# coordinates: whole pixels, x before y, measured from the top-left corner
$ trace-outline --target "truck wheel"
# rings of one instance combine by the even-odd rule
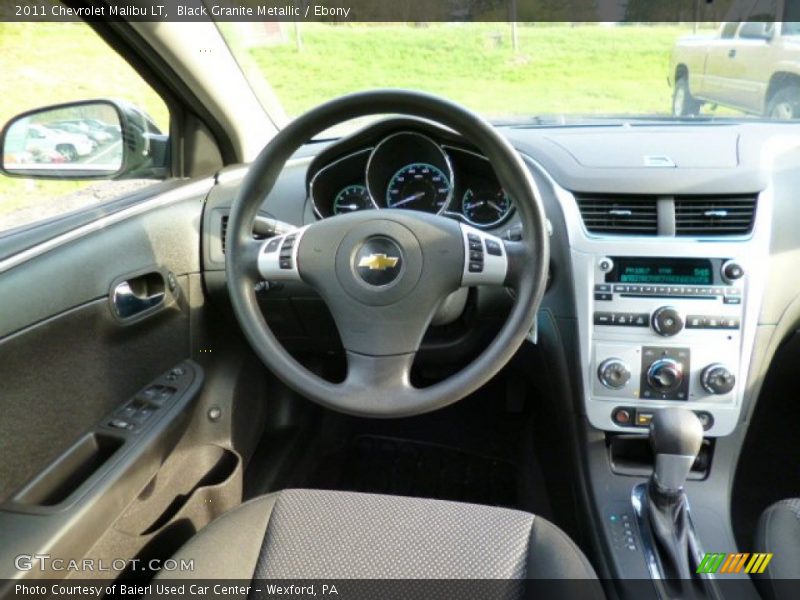
[[[76,149],[73,145],[69,144],[61,144],[56,147],[57,152],[58,152],[64,157],[67,162],[73,162],[78,159],[78,154]]]
[[[689,91],[688,79],[684,74],[676,80],[673,95],[672,110],[674,116],[679,117],[694,116],[698,114],[702,105],[702,102],[694,98]]]
[[[800,118],[800,86],[794,85],[790,85],[781,88],[774,94],[768,102],[766,116],[772,119],[781,120],[788,120]]]

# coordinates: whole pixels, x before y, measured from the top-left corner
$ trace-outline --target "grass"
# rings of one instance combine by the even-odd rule
[[[301,30],[302,50],[298,52],[294,43],[252,49],[252,55],[289,114],[296,115],[322,101],[349,91],[383,87],[413,88],[444,95],[491,117],[562,113],[669,113],[671,93],[666,81],[670,51],[676,39],[691,29],[677,25],[608,27],[593,25],[519,26],[517,51],[512,50],[510,25],[499,23],[483,24],[432,24],[426,27],[390,26],[330,26],[304,23]]]
[[[548,114],[591,113],[669,113],[671,91],[666,82],[669,55],[675,40],[691,28],[677,25],[606,27],[599,25],[550,24],[518,27],[519,49],[512,50],[510,25],[504,23],[403,25],[329,25],[308,23],[301,26],[302,48],[299,52],[291,36],[284,43],[250,49],[250,57],[269,82],[289,115],[296,115],[327,99],[352,91],[385,87],[413,88],[444,95],[490,117]],[[0,124],[19,112],[41,105],[98,97],[121,97],[143,107],[164,127],[168,120],[167,109],[151,89],[83,23],[0,23]],[[0,231],[7,227],[3,218],[25,206],[40,205],[44,214],[58,210],[52,199],[83,187],[87,183],[19,180],[0,177]]]

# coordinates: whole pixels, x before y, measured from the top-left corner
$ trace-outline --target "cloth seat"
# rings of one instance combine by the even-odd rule
[[[776,600],[787,598],[796,598],[800,584],[796,580],[800,578],[800,497],[780,501],[772,505],[762,513],[756,530],[755,549],[759,552],[772,553],[773,555],[764,572],[754,576],[760,591],[765,598]]]
[[[194,560],[195,571],[162,573],[167,578],[262,580],[431,580],[504,580],[515,584],[497,587],[495,597],[521,597],[532,590],[532,584],[523,580],[540,580],[548,588],[541,597],[550,597],[558,580],[580,587],[581,597],[604,597],[594,570],[580,549],[560,529],[541,517],[517,510],[437,500],[321,490],[287,490],[253,499],[217,519],[187,542],[173,558]]]

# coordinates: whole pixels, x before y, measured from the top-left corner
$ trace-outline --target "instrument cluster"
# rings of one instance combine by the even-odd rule
[[[325,218],[356,211],[392,208],[423,211],[459,219],[479,228],[489,229],[502,225],[514,212],[514,203],[502,188],[488,160],[483,156],[472,151],[438,143],[429,136],[413,131],[400,131],[386,136],[373,146],[357,150],[320,167],[310,180],[309,193],[317,216]]]

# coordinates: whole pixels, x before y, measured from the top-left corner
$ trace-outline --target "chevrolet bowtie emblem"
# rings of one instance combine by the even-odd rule
[[[396,266],[399,260],[399,257],[392,257],[382,253],[374,254],[361,258],[358,264],[358,268],[366,267],[372,270],[378,270],[383,271],[388,268],[392,268]]]

